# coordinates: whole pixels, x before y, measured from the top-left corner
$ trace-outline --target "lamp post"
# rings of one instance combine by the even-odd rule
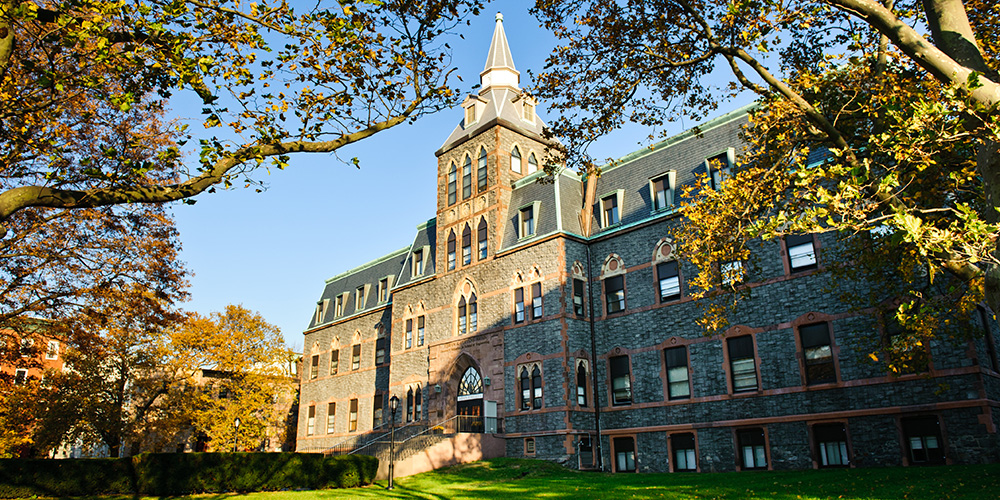
[[[241,421],[239,417],[236,417],[234,421],[234,427],[235,431],[234,440],[234,453],[238,451],[238,434],[239,428],[241,424]]]
[[[390,425],[390,459],[388,471],[388,485],[387,489],[393,489],[394,487],[393,483],[394,469],[394,431],[396,415],[399,403],[399,398],[394,395],[389,399],[391,416]]]

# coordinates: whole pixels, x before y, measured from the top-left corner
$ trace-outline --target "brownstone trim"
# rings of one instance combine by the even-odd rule
[[[830,315],[818,312],[809,312],[798,317],[790,322],[796,348],[796,357],[803,389],[811,390],[840,385],[842,381],[839,360],[839,346],[836,341],[835,329]],[[809,385],[805,362],[805,355],[800,332],[800,327],[819,323],[826,323],[829,335],[831,353],[835,374],[835,380],[830,382]]]
[[[698,434],[696,429],[682,430],[666,433],[668,456],[669,472],[692,472],[689,470],[676,470],[676,455],[673,443],[673,436],[683,434],[690,434],[693,436],[695,455],[695,463],[696,467],[693,472],[701,472],[701,461]]]
[[[827,420],[811,421],[807,422],[809,445],[813,469],[828,468],[855,468],[856,464],[854,458],[854,450],[848,419],[835,419],[833,420]],[[848,458],[848,464],[844,466],[824,466],[820,463],[821,451],[819,450],[814,427],[818,425],[828,425],[831,424],[840,424],[844,427]]]
[[[723,370],[726,375],[728,394],[734,397],[757,396],[763,394],[763,383],[760,372],[761,361],[756,339],[756,334],[762,330],[749,327],[745,325],[735,325],[727,330],[724,335],[722,348],[723,360]],[[743,336],[750,336],[753,350],[754,367],[757,386],[755,390],[743,391],[736,392],[735,388],[729,352],[729,341]]]
[[[735,465],[736,471],[741,472],[745,470],[773,470],[772,456],[770,448],[769,431],[767,425],[744,425],[732,427],[732,436],[735,454]],[[764,445],[766,468],[744,468],[742,464],[743,460],[742,453],[738,437],[740,431],[752,430],[750,429],[761,429],[764,437]]]
[[[626,350],[619,347],[616,347],[599,358],[605,360],[607,377],[606,376],[607,384],[606,384],[608,408],[628,408],[633,407],[636,403],[634,389],[634,371],[632,365],[632,356]],[[611,368],[611,358],[620,356],[624,356],[628,359],[630,401],[626,404],[615,404],[614,399],[613,378]]]
[[[633,433],[618,433],[604,432],[610,442],[610,456],[612,464],[612,469],[614,473],[622,473],[627,472],[638,473],[639,469],[639,449],[637,439],[637,434]],[[635,457],[635,471],[618,471],[617,455],[617,451],[615,448],[615,440],[621,438],[632,438],[633,450]]]
[[[902,413],[895,416],[895,421],[903,466],[910,467],[910,466],[941,465],[932,463],[924,464],[917,464],[911,463],[906,435],[902,427],[902,420],[907,418],[918,417],[935,417],[938,421],[938,428],[941,438],[940,446],[944,455],[945,465],[952,465],[954,461],[949,451],[949,446],[948,429],[942,414],[936,411],[926,412],[917,411],[910,413]]]

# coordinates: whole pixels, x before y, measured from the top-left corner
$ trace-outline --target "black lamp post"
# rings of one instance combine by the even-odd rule
[[[393,483],[394,469],[394,431],[396,415],[399,403],[399,398],[393,394],[389,401],[391,417],[390,424],[390,459],[388,471],[388,485],[387,489],[393,489],[394,487]]]
[[[238,416],[234,421],[235,434],[234,437],[234,453],[238,451],[238,434],[239,428],[241,424],[241,420]]]

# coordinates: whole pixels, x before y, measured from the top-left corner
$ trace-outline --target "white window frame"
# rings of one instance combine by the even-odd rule
[[[708,157],[704,160],[704,164],[711,183],[711,188],[718,190],[724,180],[730,175],[735,164],[735,148],[731,147],[712,155]],[[720,170],[716,170],[712,168],[710,160],[721,155],[725,155],[728,165]],[[718,172],[718,177],[715,176]]]
[[[607,228],[622,225],[624,189],[618,189],[618,190],[604,194],[599,199],[599,206],[601,226],[603,228]],[[605,201],[613,196],[615,197],[618,221],[612,223],[608,221],[605,209]]]
[[[536,201],[522,206],[518,209],[518,239],[521,240],[534,237],[538,234],[537,227],[540,209],[540,201]],[[525,211],[530,208],[532,211],[532,230],[530,234],[525,234]]]
[[[676,198],[676,171],[672,170],[656,176],[649,179],[648,183],[652,208],[650,212],[654,213],[666,211],[675,208]],[[661,179],[665,179],[667,184],[665,206],[659,207],[657,201],[657,192],[655,188],[655,183]]]

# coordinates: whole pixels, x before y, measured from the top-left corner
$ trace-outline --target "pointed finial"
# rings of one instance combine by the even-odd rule
[[[497,22],[501,22],[503,21],[503,17],[502,13],[498,12],[495,17],[495,19]]]

